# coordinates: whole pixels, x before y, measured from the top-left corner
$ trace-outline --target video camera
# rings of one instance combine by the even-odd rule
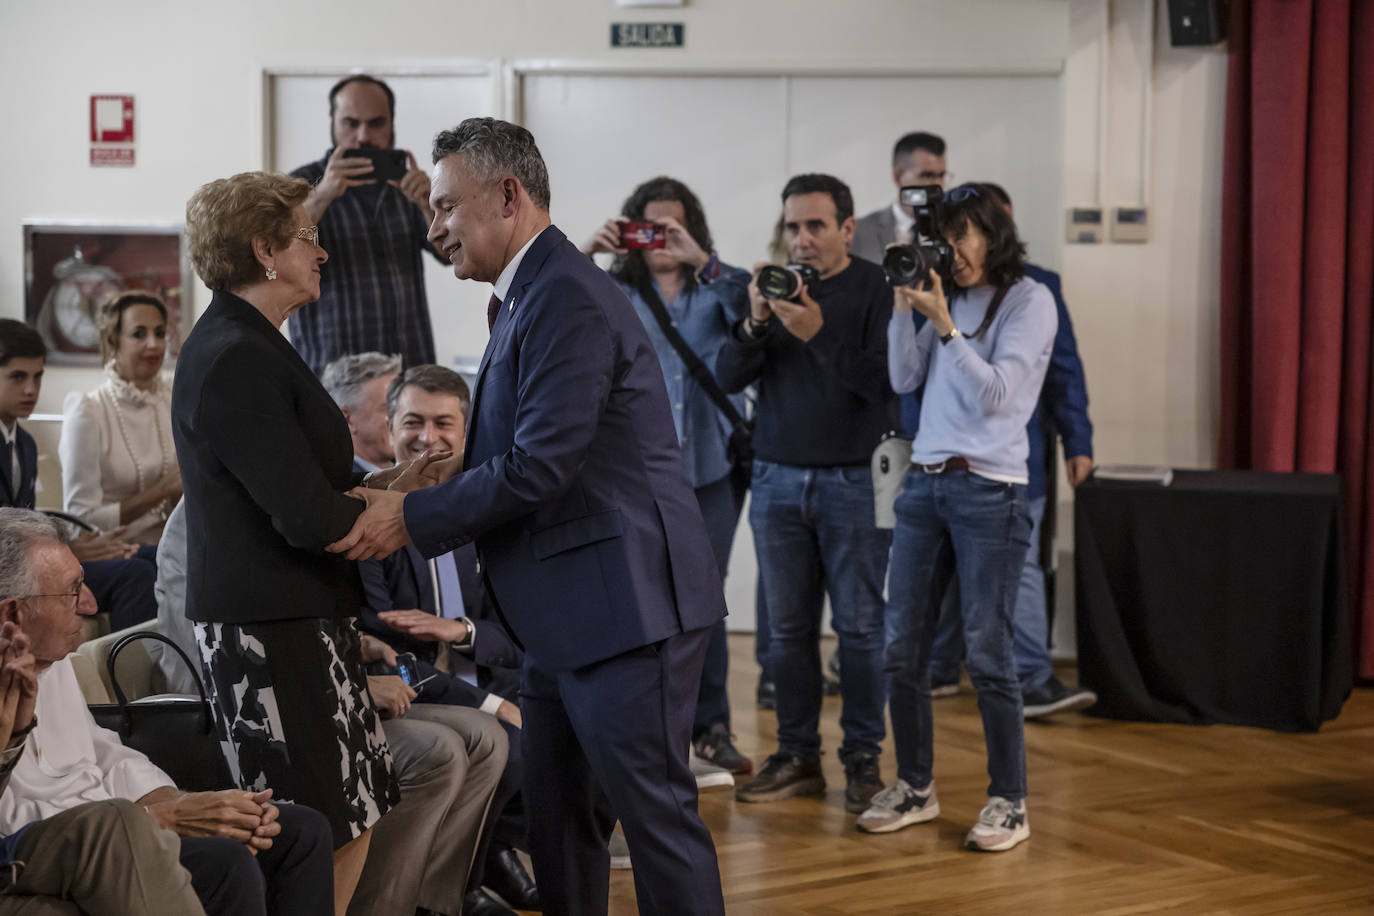
[[[889,246],[884,253],[882,266],[892,287],[914,285],[919,279],[921,290],[928,290],[933,286],[928,273],[935,270],[947,292],[953,287],[953,250],[939,233],[939,207],[944,195],[940,185],[904,186],[899,191],[899,204],[914,208],[916,221],[914,243]]]

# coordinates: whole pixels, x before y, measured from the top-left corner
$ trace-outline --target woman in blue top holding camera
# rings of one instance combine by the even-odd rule
[[[939,209],[939,229],[953,249],[952,294],[947,300],[940,275],[930,270],[927,289],[898,287],[888,334],[889,377],[898,394],[925,385],[911,468],[897,501],[888,586],[886,665],[899,779],[877,795],[858,821],[859,829],[880,834],[932,819],[940,813],[932,779],[933,747],[929,663],[940,599],[956,569],[960,582],[967,671],[977,692],[987,748],[991,796],[965,843],[982,852],[1008,850],[1029,836],[1021,695],[1012,653],[1012,613],[1031,528],[1026,497],[1028,441],[1025,428],[1038,399],[1058,323],[1053,299],[1043,286],[1024,277],[1025,249],[1007,212],[975,183],[948,191]],[[915,309],[928,319],[918,332],[907,313]]]

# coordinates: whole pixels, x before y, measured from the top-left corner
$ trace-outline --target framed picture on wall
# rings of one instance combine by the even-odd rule
[[[168,310],[168,358],[174,360],[190,326],[189,294],[191,275],[182,225],[174,223],[144,223],[26,222],[23,228],[25,259],[24,313],[26,322],[37,329],[49,346],[49,363],[60,365],[99,365],[98,309],[112,293],[133,289],[150,291],[162,299]]]

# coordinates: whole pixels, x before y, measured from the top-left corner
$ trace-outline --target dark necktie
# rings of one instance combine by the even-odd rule
[[[13,445],[9,440],[0,435],[0,466],[4,468],[3,479],[9,481],[12,492],[16,497],[20,488],[18,479],[14,472],[13,451]]]
[[[493,293],[489,301],[487,313],[489,331],[494,330],[494,325],[502,304],[501,299]]]

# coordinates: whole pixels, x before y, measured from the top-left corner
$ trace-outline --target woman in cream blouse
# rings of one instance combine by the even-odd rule
[[[160,374],[166,351],[167,309],[157,297],[145,292],[132,291],[117,294],[100,309],[100,342],[106,380],[92,392],[69,394],[64,402],[64,421],[58,448],[62,467],[65,511],[96,528],[107,531],[125,527],[124,540],[145,545],[157,544],[167,516],[181,496],[181,483],[170,426],[171,384]]]

